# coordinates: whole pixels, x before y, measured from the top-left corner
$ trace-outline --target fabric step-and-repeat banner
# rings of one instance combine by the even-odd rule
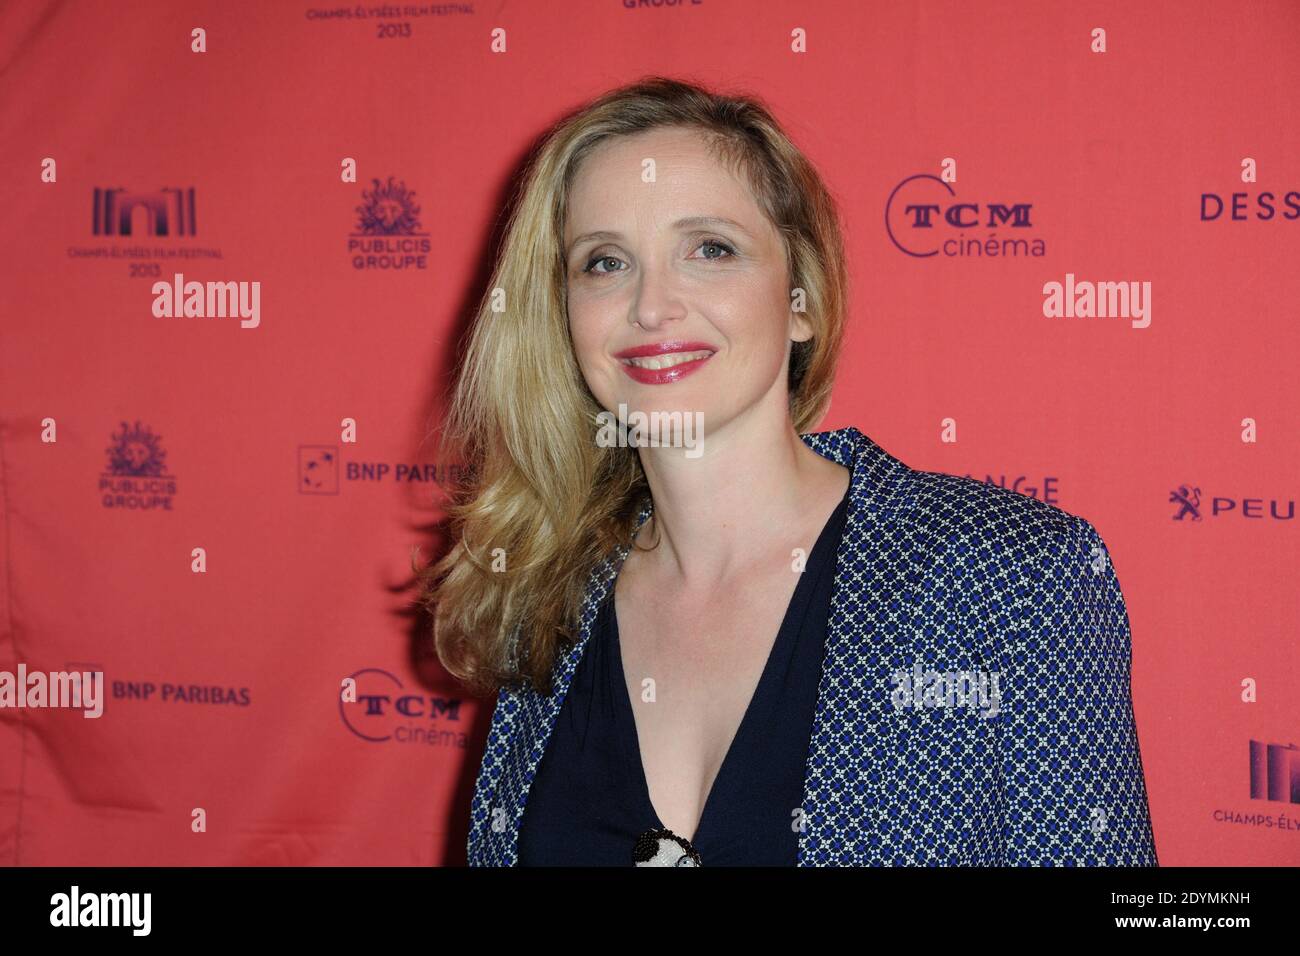
[[[1133,696],[1161,864],[1300,863],[1300,519],[1300,333],[1300,3],[1272,2],[872,3],[788,0],[547,0],[332,4],[308,0],[102,3],[13,0],[0,7],[0,183],[6,215],[0,257],[0,672],[103,672],[98,708],[0,707],[0,864],[464,864],[469,801],[491,710],[440,670],[413,602],[411,554],[425,562],[438,546],[439,480],[458,467],[433,451],[458,340],[483,293],[512,182],[534,141],[572,108],[647,73],[760,95],[823,174],[843,210],[853,294],[847,344],[825,429],[854,424],[910,466],[992,481],[1090,519],[1113,555],[1133,628]],[[167,312],[190,282],[235,284],[239,314],[211,318]]]

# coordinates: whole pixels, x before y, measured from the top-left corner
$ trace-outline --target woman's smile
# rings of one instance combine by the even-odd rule
[[[626,374],[640,384],[665,384],[677,381],[702,367],[715,354],[716,349],[704,343],[671,341],[626,349],[616,354]]]

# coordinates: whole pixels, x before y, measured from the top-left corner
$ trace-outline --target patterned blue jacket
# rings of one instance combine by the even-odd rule
[[[970,478],[915,470],[888,454],[855,427],[801,436],[809,448],[851,470],[849,509],[837,554],[830,620],[806,767],[798,865],[1036,865],[1157,866],[1130,692],[1130,633],[1126,605],[1102,540],[1089,522],[1038,500]],[[517,834],[532,781],[603,599],[628,551],[619,551],[594,570],[584,599],[577,644],[557,656],[550,697],[528,687],[499,692],[472,800],[468,853],[470,866],[517,865]],[[637,520],[644,523],[653,508],[648,503]]]

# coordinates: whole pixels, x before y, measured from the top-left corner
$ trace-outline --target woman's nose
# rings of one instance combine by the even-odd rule
[[[665,269],[643,270],[632,307],[631,321],[646,329],[656,328],[674,320],[684,318],[686,310],[680,292],[672,275]]]

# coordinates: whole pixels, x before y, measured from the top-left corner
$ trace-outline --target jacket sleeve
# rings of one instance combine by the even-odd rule
[[[1094,527],[1083,518],[1070,515],[1063,534],[1058,534],[1029,561],[1015,603],[1016,636],[1005,657],[1004,720],[998,730],[1003,865],[1085,866],[1157,866],[1157,862],[1130,690],[1131,636],[1126,606],[1105,545]]]

